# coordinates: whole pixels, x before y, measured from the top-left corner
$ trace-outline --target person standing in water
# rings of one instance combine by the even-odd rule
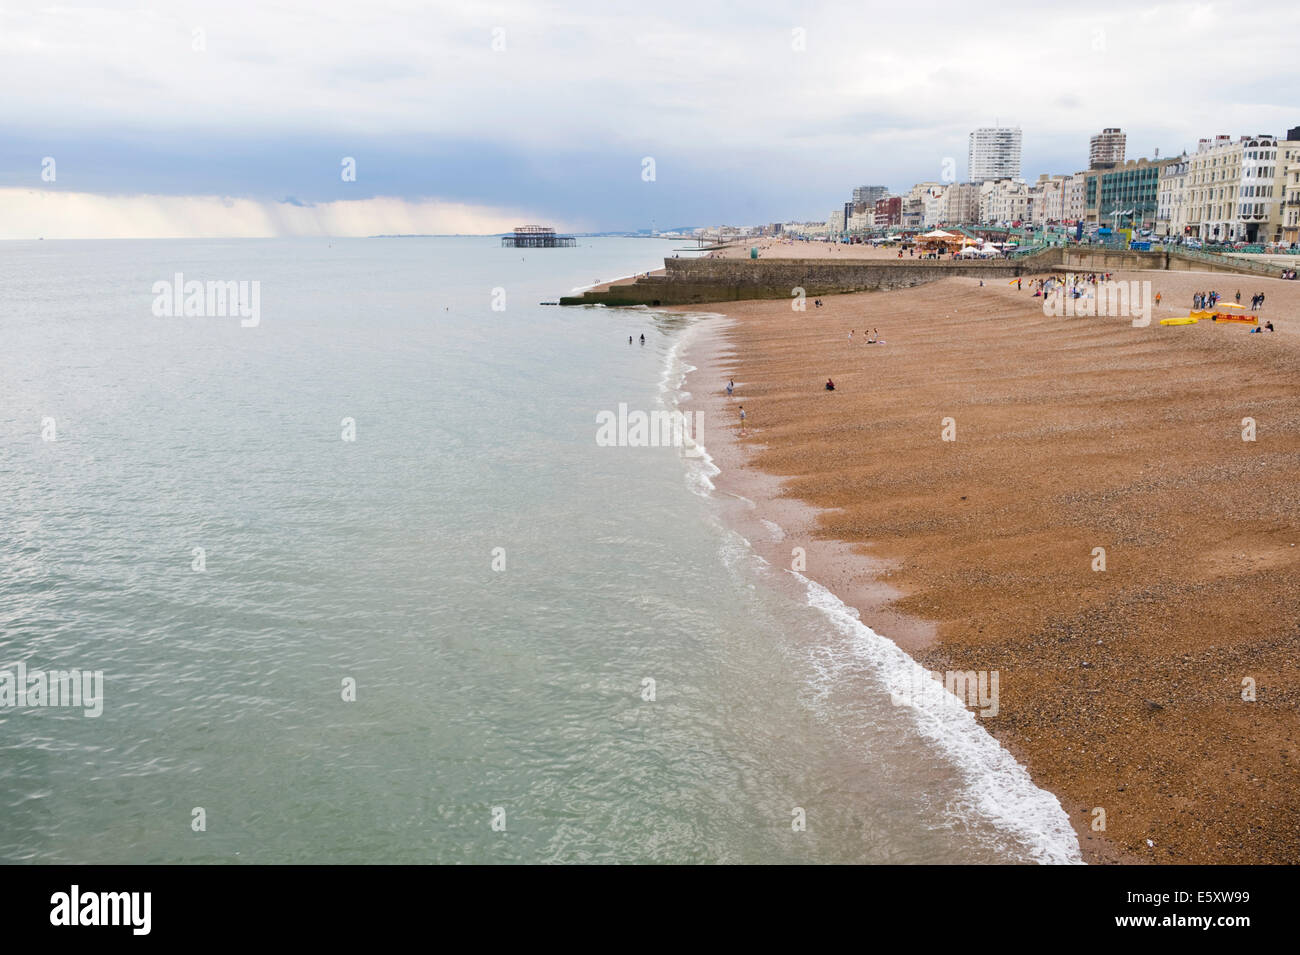
[[[643,345],[645,344],[645,337],[643,333],[640,336],[640,344]]]

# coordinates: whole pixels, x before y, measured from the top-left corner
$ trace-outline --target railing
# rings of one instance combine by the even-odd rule
[[[1010,258],[1014,260],[1024,258],[1055,247],[1053,244],[1043,243],[1036,243],[1032,245],[1020,247],[1014,250],[1010,254]]]
[[[1226,265],[1248,268],[1254,272],[1265,275],[1281,274],[1288,267],[1284,265],[1255,260],[1251,260],[1238,257],[1230,257],[1219,252],[1190,249],[1182,246],[1168,246],[1163,249],[1169,253],[1221,266]]]

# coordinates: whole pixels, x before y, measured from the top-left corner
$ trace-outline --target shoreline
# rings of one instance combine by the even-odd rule
[[[1146,624],[1133,618],[1132,603],[1146,611],[1151,589],[1168,589],[1168,573],[1150,579],[1136,566],[1160,551],[1185,551],[1178,506],[1166,514],[1173,533],[1114,533],[1125,508],[1108,502],[1080,541],[1078,509],[1060,503],[1072,490],[1108,501],[1099,484],[1121,489],[1154,458],[1172,472],[1205,467],[1186,446],[1167,462],[1140,447],[1108,448],[1116,422],[1090,426],[1067,393],[1081,363],[1098,376],[1098,404],[1132,413],[1133,346],[1152,350],[1185,385],[1222,380],[1222,368],[1197,374],[1200,359],[1268,372],[1274,392],[1294,406],[1298,390],[1284,378],[1300,364],[1296,325],[1285,317],[1300,300],[1291,283],[1224,275],[1131,273],[1116,278],[1154,279],[1165,296],[1148,329],[1131,328],[1127,319],[1050,319],[1026,292],[956,278],[916,289],[828,297],[826,308],[793,315],[787,302],[733,302],[670,310],[713,312],[688,347],[687,411],[703,411],[718,492],[753,501],[752,528],[780,528],[780,532],[748,534],[757,553],[776,566],[790,567],[793,546],[807,549],[807,576],[859,611],[862,621],[932,671],[1003,669],[1005,716],[983,725],[1066,810],[1088,863],[1296,861],[1300,856],[1296,807],[1286,804],[1288,776],[1300,752],[1283,701],[1294,675],[1294,598],[1282,592],[1286,566],[1300,568],[1288,502],[1268,528],[1244,526],[1226,537],[1276,571],[1251,585],[1273,601],[1251,630],[1206,647],[1198,613],[1158,604]],[[1280,332],[1247,338],[1244,329],[1205,328],[1198,339],[1158,325],[1158,319],[1185,312],[1183,286],[1225,290],[1229,302],[1237,285],[1262,288],[1288,307],[1265,310]],[[917,426],[908,404],[928,403],[921,415],[936,439],[944,404],[969,428],[992,409],[1013,438],[999,449],[996,428],[983,428],[980,461],[944,466],[937,440],[917,448]],[[1277,456],[1242,492],[1272,487],[1300,490],[1285,474],[1297,450],[1295,414],[1282,421],[1268,402]],[[1107,542],[1116,565],[1103,588],[1076,554],[1061,554],[1095,541]],[[1081,629],[1095,619],[1093,640],[1128,644],[1109,662],[1065,659],[1050,641],[1078,644],[1065,657],[1089,656]],[[1196,706],[1215,709],[1168,733],[1164,728],[1185,708],[1169,695],[1196,676]],[[1091,474],[1076,483],[1048,442],[1077,443]],[[1022,466],[1033,469],[1032,502],[999,493],[999,481]],[[1235,673],[1253,672],[1267,706],[1235,706]],[[1185,394],[1144,394],[1153,420],[1181,408]],[[1017,371],[1040,358],[1041,344],[1050,347],[1033,387],[1016,387]],[[1022,409],[1046,404],[1046,418],[1077,418],[1026,430]],[[936,366],[966,370],[959,386],[919,378]],[[1150,665],[1170,656],[1194,663],[1175,679]],[[959,479],[973,494],[936,493],[932,471],[947,470],[940,485]],[[886,325],[881,349],[859,345],[865,325]],[[1232,567],[1209,567],[1206,584],[1234,586]],[[848,421],[819,407],[846,398],[852,392]],[[752,432],[736,435],[735,406],[744,401]],[[873,461],[872,445],[898,456],[885,467]],[[818,392],[824,369],[834,373],[836,393]],[[1093,831],[1096,806],[1107,811],[1107,831]],[[1138,685],[1111,692],[1101,676]],[[735,401],[721,389],[729,376],[737,381]],[[1175,585],[1163,597],[1172,602],[1189,599]],[[1203,545],[1207,526],[1198,522],[1193,544]],[[1269,347],[1263,369],[1249,354]],[[1228,783],[1206,782],[1213,765]],[[996,342],[970,337],[972,324]],[[979,471],[1002,457],[1002,471]],[[1065,585],[1084,595],[1054,595]],[[1232,658],[1227,676],[1216,656]],[[844,463],[846,441],[857,447]]]
[[[785,492],[785,479],[750,466],[751,455],[732,428],[717,426],[717,422],[734,419],[737,400],[707,386],[710,381],[725,380],[736,358],[726,335],[736,321],[712,304],[681,356],[692,368],[684,382],[690,396],[680,407],[689,413],[701,412],[713,426],[703,439],[716,473],[711,477],[714,493],[744,506],[724,508],[724,520],[746,539],[755,553],[775,567],[791,568],[793,547],[802,548],[806,564],[799,574],[825,589],[857,615],[862,623],[924,667],[923,651],[938,644],[939,622],[901,611],[893,605],[909,594],[886,578],[898,568],[898,560],[871,554],[863,544],[821,536],[817,525],[823,511]],[[1073,815],[1068,812],[1085,864],[1136,862],[1107,841],[1080,830]],[[1018,764],[1028,769],[1022,753],[993,736]],[[737,380],[737,393],[744,383]]]

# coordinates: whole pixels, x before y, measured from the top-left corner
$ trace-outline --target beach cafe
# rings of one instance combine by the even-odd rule
[[[916,241],[919,251],[927,252],[955,253],[961,251],[964,238],[961,234],[947,232],[942,230],[936,230],[916,236]]]

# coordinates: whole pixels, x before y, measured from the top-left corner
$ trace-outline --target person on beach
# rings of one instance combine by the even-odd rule
[[[835,386],[832,379],[828,378],[825,386],[825,390],[830,391],[835,391]]]
[[[746,413],[742,403],[738,408],[740,427],[740,433],[742,436],[745,432]]]
[[[1022,281],[1018,276],[1016,283],[1018,292],[1022,290]]]
[[[734,393],[734,380],[729,380],[727,385],[726,390],[728,397],[732,397]]]
[[[1156,292],[1154,299],[1154,304],[1159,308],[1161,301],[1161,292]]]
[[[1239,289],[1235,292],[1235,302],[1240,305],[1241,299],[1241,293]]]
[[[854,330],[851,329],[848,335],[848,342],[851,346],[854,335]]]

